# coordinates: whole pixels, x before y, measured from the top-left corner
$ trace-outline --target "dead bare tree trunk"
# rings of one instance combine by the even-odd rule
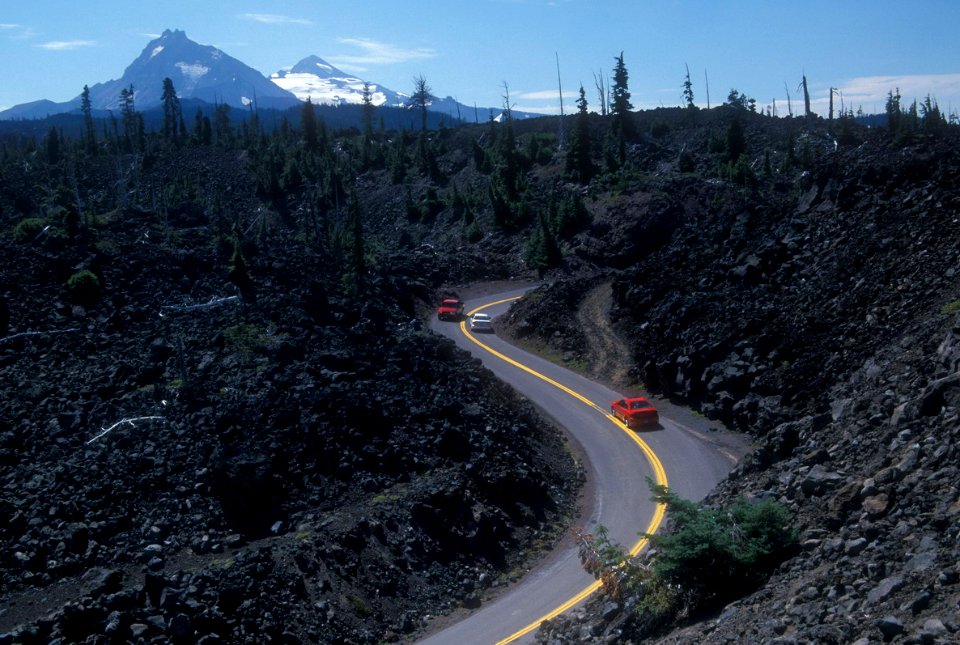
[[[595,86],[598,93],[598,98],[600,109],[601,116],[607,116],[607,103],[606,99],[607,93],[602,71],[601,71],[600,75],[594,74]]]
[[[507,82],[503,80],[502,84],[504,92],[502,96],[504,109],[504,118],[506,122],[511,121],[512,117],[511,111],[512,107],[510,100],[509,91],[509,86]]]
[[[792,102],[791,97],[788,86],[784,81],[784,85],[787,96],[788,106],[788,113],[789,117],[793,118],[792,107]]]
[[[813,115],[810,105],[810,100],[807,81],[805,73],[802,76],[802,80],[800,86],[802,87],[804,99],[804,108],[805,110],[804,115],[807,120],[811,119]]]
[[[562,86],[559,62],[559,57],[557,51],[555,53],[558,81],[558,90],[560,110],[558,146],[558,150],[563,151],[565,144],[564,119],[564,110],[563,101]]]
[[[707,70],[705,68],[704,72],[705,78],[705,85],[707,101],[707,109],[710,110],[710,102],[709,83],[707,74]]]

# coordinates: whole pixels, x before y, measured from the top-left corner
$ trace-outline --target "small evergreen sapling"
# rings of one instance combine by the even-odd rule
[[[99,301],[101,294],[101,284],[100,280],[94,273],[87,269],[83,269],[71,275],[67,282],[67,290],[71,300],[77,304],[84,306],[90,306]]]

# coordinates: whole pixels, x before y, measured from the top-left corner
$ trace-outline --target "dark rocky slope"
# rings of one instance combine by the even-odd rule
[[[95,215],[73,239],[56,227],[32,241],[16,244],[11,233],[31,199],[42,199],[32,184],[37,169],[5,166],[0,296],[10,312],[0,342],[0,599],[0,642],[384,642],[421,628],[427,616],[463,605],[473,606],[558,535],[574,505],[579,472],[558,435],[531,409],[451,343],[422,329],[420,302],[433,299],[431,257],[381,252],[362,296],[344,295],[341,265],[325,246],[258,201],[242,156],[212,149],[159,154],[137,180],[138,191],[190,179],[223,197],[218,209],[203,210],[190,201],[159,211],[125,208]],[[107,193],[114,163],[138,164],[128,157],[82,166],[84,194]],[[247,298],[210,303],[238,293],[230,278],[232,246],[225,239],[231,228],[242,237],[249,281],[236,277]],[[78,269],[90,269],[102,282],[100,297],[72,300],[64,283]]]
[[[663,232],[656,245],[627,263],[609,261],[590,277],[561,278],[512,312],[510,333],[555,348],[574,361],[584,346],[571,314],[589,285],[605,280],[614,283],[614,323],[633,350],[634,382],[690,403],[708,415],[755,435],[757,447],[708,501],[719,504],[740,496],[776,499],[794,511],[803,549],[757,591],[713,616],[689,618],[693,626],[662,637],[664,643],[780,642],[784,643],[955,642],[960,638],[957,464],[960,392],[957,319],[960,197],[958,189],[958,149],[954,138],[931,138],[895,147],[883,132],[864,134],[858,145],[822,147],[807,168],[758,177],[752,188],[665,173],[658,179],[640,178],[617,200],[634,205],[613,218],[604,206],[611,196],[592,190],[595,230],[636,229],[652,225]],[[641,637],[629,612],[599,597],[584,613],[561,619],[540,634],[541,642],[638,642]],[[764,131],[747,129],[757,167],[762,163]],[[597,248],[605,238],[586,233],[579,248]]]
[[[528,409],[450,345],[423,332],[416,322],[440,285],[529,274],[523,251],[542,214],[555,225],[563,260],[548,276],[552,285],[525,300],[497,330],[537,344],[574,365],[591,365],[577,308],[605,282],[613,285],[612,323],[632,349],[624,390],[645,385],[754,435],[758,447],[711,499],[774,497],[794,511],[802,548],[761,589],[713,616],[694,616],[665,642],[949,642],[957,639],[957,354],[957,143],[951,136],[892,140],[886,133],[791,119],[769,119],[727,106],[709,111],[657,110],[636,115],[639,136],[628,145],[628,166],[582,187],[565,180],[552,120],[440,130],[419,139],[394,133],[377,139],[368,168],[356,136],[324,141],[313,157],[290,135],[237,151],[208,146],[50,166],[35,149],[3,157],[0,195],[5,263],[0,274],[0,336],[43,331],[0,341],[0,423],[2,580],[4,641],[219,641],[379,642],[415,632],[426,614],[480,601],[487,586],[508,578],[535,547],[551,543],[572,504],[577,471],[558,438]],[[598,598],[585,611],[556,620],[539,638],[552,642],[640,639],[626,607]],[[368,295],[348,297],[346,199],[355,186],[372,248]],[[50,205],[76,184],[90,212],[79,237],[68,237]],[[103,296],[87,306],[69,301],[63,284],[83,267],[102,278]],[[233,274],[247,301],[183,310],[237,292],[229,281],[233,237],[239,237],[251,280]],[[10,241],[21,218],[46,213],[55,229],[24,245]],[[734,117],[743,125],[745,157],[735,168],[723,143]],[[589,216],[560,225],[554,215],[579,197]],[[590,117],[596,161],[610,124]],[[120,426],[88,444],[101,428],[135,415],[164,417]],[[357,174],[349,191],[338,187],[338,172]]]

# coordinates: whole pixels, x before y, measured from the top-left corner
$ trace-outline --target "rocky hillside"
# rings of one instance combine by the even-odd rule
[[[520,303],[497,330],[626,389],[647,387],[754,436],[757,448],[709,500],[775,499],[792,511],[801,547],[758,591],[713,614],[691,616],[657,635],[666,642],[949,642],[957,639],[957,551],[958,243],[958,144],[952,128],[892,133],[860,129],[851,121],[772,119],[731,104],[709,111],[657,110],[634,115],[635,134],[620,149],[607,119],[592,114],[581,123],[589,143],[591,181],[574,181],[553,118],[423,132],[329,131],[305,112],[301,124],[202,124],[185,138],[121,134],[82,146],[50,131],[42,141],[7,138],[0,159],[0,385],[0,453],[2,484],[0,642],[261,642],[379,642],[411,637],[432,614],[481,602],[569,525],[580,474],[556,432],[451,344],[424,332],[420,321],[442,289],[472,282],[544,275],[550,284]],[[583,611],[559,618],[541,632],[543,642],[640,642],[632,599],[597,598]],[[589,355],[584,325],[592,324],[625,344],[631,350],[602,363]]]
[[[359,281],[322,229],[307,229],[255,195],[256,179],[242,152],[210,148],[153,151],[151,158],[100,156],[68,168],[35,159],[3,165],[0,363],[0,643],[97,642],[385,642],[423,627],[427,616],[478,604],[563,532],[574,505],[580,474],[556,431],[452,343],[423,330],[423,304],[434,300],[435,256],[379,250]],[[78,212],[73,190],[44,193],[43,180],[80,191],[83,208]],[[131,173],[117,186],[117,168]]]
[[[511,335],[577,361],[585,347],[574,313],[591,284],[612,282],[615,302],[611,315],[622,338],[632,345],[633,374],[622,387],[641,385],[682,401],[755,436],[757,448],[708,501],[719,505],[740,497],[778,500],[794,513],[802,550],[755,593],[710,616],[689,617],[691,626],[661,637],[665,643],[780,642],[784,643],[953,642],[960,638],[957,533],[960,498],[957,486],[960,304],[957,272],[960,249],[957,139],[941,136],[893,142],[887,132],[860,132],[852,142],[834,144],[822,126],[796,132],[795,140],[812,146],[807,163],[783,169],[786,154],[761,124],[746,127],[747,154],[758,173],[742,184],[671,171],[640,177],[615,195],[590,188],[587,205],[595,215],[593,230],[581,234],[576,252],[599,265],[589,277],[562,277],[511,313]],[[539,637],[542,642],[647,642],[630,610],[631,598],[618,605],[600,597],[584,613],[559,619]],[[645,248],[611,242],[607,263],[594,251],[613,234]]]

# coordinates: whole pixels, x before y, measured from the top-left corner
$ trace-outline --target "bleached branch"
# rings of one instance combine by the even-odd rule
[[[189,305],[167,305],[161,306],[161,310],[172,312],[183,312],[211,308],[224,304],[232,302],[239,302],[239,296],[234,296],[215,298],[211,298],[208,302],[204,303]],[[165,314],[161,313],[161,317]]]
[[[112,431],[117,427],[123,424],[128,424],[135,427],[135,422],[151,420],[164,420],[164,417],[158,416],[141,416],[143,417],[126,418],[119,421],[107,428],[101,428],[101,432],[86,442],[88,445]]]
[[[22,337],[36,336],[41,335],[50,335],[68,333],[79,331],[79,328],[68,328],[70,329],[43,331],[26,331],[0,338],[0,343]]]

